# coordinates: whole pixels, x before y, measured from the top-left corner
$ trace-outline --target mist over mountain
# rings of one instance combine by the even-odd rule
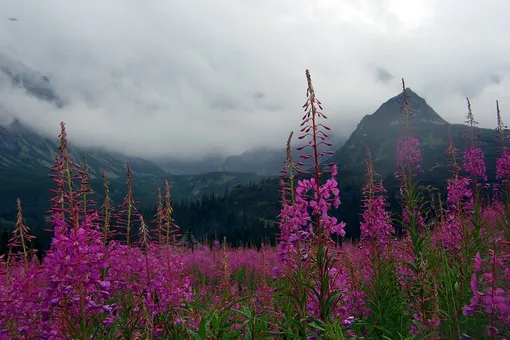
[[[81,146],[78,140],[74,142],[73,134],[69,133],[73,155],[77,159],[81,159],[85,153],[89,158],[92,176],[98,176],[99,168],[105,168],[114,179],[122,175],[124,164],[127,160],[139,166],[135,171],[141,175],[148,174],[158,176],[166,174],[179,175],[193,175],[223,171],[230,172],[255,173],[259,175],[272,176],[278,175],[285,159],[285,140],[277,147],[264,146],[252,147],[238,154],[225,155],[220,152],[207,153],[203,156],[190,154],[189,157],[154,156],[150,153],[139,152],[140,157],[132,157],[107,145],[97,146]],[[338,125],[335,120],[330,121],[333,131],[330,137],[335,153],[332,160],[338,163],[341,170],[363,169],[366,146],[370,147],[375,162],[383,167],[389,174],[395,154],[394,148],[399,131],[398,121],[402,95],[400,94],[386,101],[373,114],[363,117],[349,138],[338,134]],[[13,102],[0,101],[0,113],[3,123],[1,140],[4,146],[4,154],[0,160],[0,164],[6,167],[25,165],[49,167],[52,163],[58,135],[58,125],[53,135],[44,134],[36,130],[30,121],[24,121],[17,117],[19,108],[13,107]],[[60,87],[55,85],[50,78],[22,63],[0,53],[0,79],[4,96],[27,96],[46,103],[58,111],[64,109],[68,101],[56,90]],[[438,150],[446,146],[445,126],[447,122],[429,106],[425,100],[412,90],[408,88],[409,102],[414,112],[413,126],[423,145],[425,154],[430,153],[436,162],[440,157]],[[452,136],[462,138],[463,125],[450,124]],[[294,140],[294,159],[305,151],[295,152],[296,140]],[[181,147],[182,143],[175,145],[168,145],[169,149]],[[200,135],[194,135],[192,139],[200,139]],[[187,132],[183,131],[183,136],[190,136]]]
[[[11,85],[17,88],[24,89],[28,95],[34,96],[41,100],[53,103],[60,108],[64,105],[63,99],[58,95],[56,90],[48,77],[29,67],[18,61],[12,59],[5,55],[0,53],[0,82],[3,90]]]
[[[161,156],[157,157],[140,153],[145,159],[129,156],[123,153],[116,152],[107,146],[99,147],[81,147],[79,143],[72,148],[74,158],[81,159],[85,153],[89,154],[89,162],[92,166],[92,176],[98,176],[98,169],[102,166],[108,170],[111,176],[118,177],[123,168],[121,160],[142,163],[155,174],[162,174],[166,172],[176,175],[191,174],[200,174],[219,171],[256,173],[260,175],[278,175],[285,158],[285,148],[282,139],[282,148],[263,147],[250,149],[239,155],[226,155],[211,153],[206,154],[202,157],[191,155],[184,157]],[[36,163],[47,167],[52,164],[58,135],[57,131],[53,136],[41,133],[27,121],[21,121],[17,114],[18,108],[7,106],[0,101],[0,113],[4,146],[10,151],[10,156],[5,156],[2,163],[5,167],[23,163],[28,164]],[[22,63],[0,53],[0,81],[1,89],[5,91],[12,91],[16,94],[35,98],[55,107],[56,110],[61,109],[66,105],[66,101],[59,94],[52,81],[46,76]],[[27,150],[32,149],[32,145],[38,145],[30,152],[25,152],[28,158],[18,157],[19,150],[23,149]],[[12,139],[19,138],[18,146]],[[71,132],[69,137],[71,141],[75,140]],[[180,148],[179,144],[172,148]]]

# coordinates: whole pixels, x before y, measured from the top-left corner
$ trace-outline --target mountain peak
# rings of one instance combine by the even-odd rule
[[[423,104],[428,105],[423,97],[421,97],[418,93],[414,92],[411,88],[407,87],[406,90],[408,101],[413,102],[416,104]],[[404,96],[403,91],[397,95],[392,98],[393,99],[394,98],[400,101],[401,105],[403,102]]]
[[[404,100],[402,92],[383,103],[374,113],[364,117],[343,147],[335,153],[331,160],[335,162],[342,169],[359,169],[363,174],[365,164],[366,148],[370,149],[374,162],[383,167],[380,172],[385,175],[392,172],[395,158],[395,146],[398,138],[402,132],[400,118],[402,114],[401,109]],[[448,123],[431,108],[426,101],[410,88],[406,88],[407,98],[410,110],[413,114],[410,124],[413,128],[413,134],[425,145],[429,148],[436,148],[444,151],[447,146],[444,125]],[[441,155],[443,151],[438,151]]]
[[[410,109],[414,117],[413,120],[417,123],[445,124],[447,122],[429,106],[425,99],[420,96],[410,88],[406,88],[407,98]],[[364,120],[369,120],[371,123],[389,125],[387,124],[394,125],[398,124],[398,119],[402,114],[400,110],[404,100],[404,94],[402,92],[383,103],[372,115],[365,116]],[[381,119],[385,119],[384,123]]]
[[[418,97],[420,96],[409,87],[406,87],[406,90],[408,94],[408,96],[418,96]],[[403,94],[403,92],[402,92],[398,95],[402,96]]]

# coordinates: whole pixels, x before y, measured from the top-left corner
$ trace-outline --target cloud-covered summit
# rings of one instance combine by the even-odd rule
[[[465,96],[471,96],[474,111],[482,127],[494,127],[495,100],[500,99],[503,114],[510,111],[510,101],[505,105],[510,88],[510,24],[506,13],[510,13],[510,2],[503,0],[455,0],[447,2],[436,0],[326,0],[236,1],[232,0],[210,1],[159,0],[143,2],[133,0],[45,1],[0,1],[0,52],[46,76],[65,104],[60,108],[44,99],[27,95],[23,90],[4,81],[0,83],[0,100],[5,110],[47,134],[58,136],[59,121],[65,121],[70,135],[80,143],[93,146],[107,146],[115,150],[147,157],[166,154],[198,157],[211,152],[229,154],[239,153],[258,145],[277,147],[284,145],[289,131],[299,129],[301,106],[305,99],[305,69],[310,68],[318,96],[324,104],[332,128],[338,133],[349,134],[364,115],[374,112],[379,105],[399,92],[401,77],[445,119],[454,122],[463,122],[465,112]]]

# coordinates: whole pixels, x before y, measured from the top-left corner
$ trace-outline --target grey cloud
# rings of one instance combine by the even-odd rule
[[[492,84],[499,85],[502,81],[502,77],[497,74],[491,74],[490,77],[490,83]]]
[[[468,97],[472,99],[482,97],[488,92],[492,92],[494,87],[502,84],[505,78],[493,73],[488,76],[486,75],[481,75],[470,82],[459,83],[458,86],[459,91],[464,97]]]
[[[378,67],[377,69],[376,67],[376,75],[377,79],[383,83],[387,84],[392,80],[394,79],[393,75],[386,69],[382,67]]]
[[[44,1],[18,0],[0,2],[0,13],[20,18],[16,23],[0,19],[0,51],[49,77],[57,94],[66,100],[66,105],[60,109],[14,88],[0,90],[0,102],[12,113],[48,135],[58,136],[58,124],[62,120],[66,122],[70,136],[80,143],[93,146],[108,146],[116,150],[146,156],[182,155],[195,156],[210,152],[235,153],[260,145],[279,147],[284,145],[289,132],[299,128],[306,87],[304,69],[310,68],[318,98],[322,101],[332,130],[349,134],[364,115],[374,112],[381,103],[400,92],[400,78],[404,77],[408,86],[421,95],[447,120],[462,123],[465,110],[464,93],[474,94],[473,105],[481,112],[493,109],[496,98],[504,108],[506,95],[510,92],[510,23],[505,16],[510,10],[510,1],[488,0],[481,7],[478,0],[418,0],[338,1],[320,0],[312,2],[303,0],[259,1],[156,0],[148,2],[134,0]],[[481,126],[493,127],[493,117],[479,116]]]

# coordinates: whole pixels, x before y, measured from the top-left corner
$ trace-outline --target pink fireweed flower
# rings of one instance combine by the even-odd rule
[[[510,265],[509,247],[510,243],[495,239],[493,242],[493,249],[489,249],[490,256],[483,258],[479,252],[475,255],[473,267],[474,271],[470,283],[472,295],[469,305],[464,306],[463,313],[466,316],[470,316],[475,313],[485,313],[491,315],[491,321],[486,330],[488,332],[495,332],[494,335],[500,334],[496,326],[509,329],[510,325],[510,292],[507,284]]]
[[[396,161],[398,170],[395,174],[396,179],[400,182],[402,199],[403,199],[402,220],[405,226],[411,224],[411,219],[414,219],[418,228],[422,228],[425,224],[424,218],[420,211],[418,206],[410,207],[408,202],[404,200],[411,198],[411,190],[413,178],[423,172],[419,164],[422,160],[419,139],[407,135],[399,138],[397,142],[397,159]],[[408,107],[405,86],[404,88],[404,108]],[[408,124],[407,119],[403,123]],[[408,117],[407,113],[403,116]]]
[[[290,183],[291,203],[286,198],[286,188],[282,189],[282,208],[279,218],[281,232],[277,249],[279,258],[285,265],[283,272],[292,277],[296,273],[302,272],[302,268],[308,268],[313,274],[306,274],[308,283],[305,292],[296,292],[292,287],[288,293],[297,294],[306,301],[306,310],[299,310],[299,318],[305,318],[312,315],[323,320],[328,319],[332,309],[338,300],[334,301],[333,305],[327,305],[333,285],[326,283],[332,281],[329,274],[331,256],[328,252],[332,234],[338,234],[345,237],[345,222],[339,222],[336,218],[329,216],[329,210],[333,207],[338,208],[340,204],[340,193],[337,182],[334,177],[338,174],[335,164],[320,165],[320,157],[327,154],[319,149],[321,145],[332,146],[326,141],[327,135],[321,129],[330,130],[325,126],[318,123],[318,119],[327,117],[321,112],[321,104],[316,98],[309,71],[307,69],[306,74],[308,84],[307,93],[307,101],[303,106],[305,114],[302,120],[301,135],[299,139],[309,138],[308,143],[297,148],[299,150],[309,147],[312,153],[306,155],[301,155],[302,160],[312,160],[307,171],[301,169],[306,165],[302,162],[296,163],[295,169],[290,157],[286,157],[291,169],[300,174],[310,175],[310,178],[299,179],[295,188],[291,170],[288,177]],[[328,172],[332,175],[324,183],[321,176]],[[313,256],[312,250],[317,250],[317,256]],[[327,258],[323,262],[321,253]],[[316,295],[312,291],[321,292]],[[309,281],[312,276],[317,277]]]
[[[420,151],[419,144],[420,144],[418,139],[413,137],[400,137],[397,142],[397,165],[399,169],[404,168],[415,168],[419,170],[419,164],[422,160],[421,149]]]
[[[411,220],[414,220],[417,228],[420,229],[425,227],[425,220],[422,213],[420,211],[419,207],[410,208],[408,205],[403,206],[402,219],[403,224],[408,226],[411,224]]]
[[[296,204],[298,199],[307,200],[309,206],[312,210],[311,214],[318,217],[313,227],[310,225],[315,235],[320,239],[319,243],[325,245],[328,241],[330,234],[334,231],[343,235],[343,224],[337,222],[328,216],[328,211],[332,206],[338,207],[340,203],[339,195],[338,184],[334,178],[337,174],[337,170],[335,164],[328,164],[325,169],[320,163],[320,157],[331,152],[325,152],[320,150],[321,146],[331,147],[333,145],[326,140],[329,134],[323,131],[331,129],[323,124],[319,123],[319,119],[327,119],[326,115],[322,112],[322,105],[316,97],[309,70],[306,70],[307,86],[307,100],[303,106],[305,113],[302,119],[301,127],[299,139],[309,138],[308,143],[298,147],[298,151],[309,147],[312,153],[300,156],[304,160],[312,160],[308,165],[312,168],[311,172],[296,169],[298,173],[309,174],[313,178],[300,180],[296,189],[296,198]],[[324,184],[321,183],[321,174],[328,172],[327,167],[330,167],[331,178]],[[296,164],[302,167],[306,164],[300,162]]]
[[[299,241],[309,240],[315,233],[313,221],[313,216],[317,216],[321,219],[323,228],[325,228],[327,235],[336,234],[341,236],[345,236],[345,222],[340,222],[334,217],[328,215],[329,210],[333,207],[337,208],[340,203],[338,185],[334,178],[330,178],[320,188],[320,199],[317,195],[315,178],[298,181],[295,193],[295,204],[291,205],[287,204],[283,206],[280,215],[280,242],[278,246],[279,256],[282,261],[288,259],[289,253],[296,253],[303,250],[298,250],[296,243]],[[336,173],[336,166],[331,173]],[[305,250],[303,256],[307,255]]]
[[[508,182],[510,178],[510,151],[504,151],[500,157],[498,158],[496,166],[496,178],[499,180],[503,180],[504,182]]]
[[[500,110],[498,101],[496,101],[497,115],[497,126],[496,130],[501,147],[501,156],[497,159],[496,170],[496,179],[501,180],[504,187],[508,192],[510,181],[510,151],[508,151],[507,143],[508,139],[508,131],[507,127],[503,122],[501,118]],[[501,190],[500,189],[499,184],[495,184],[493,188],[497,191]]]
[[[463,163],[463,170],[469,174],[472,178],[481,179],[484,181],[487,181],[486,168],[484,160],[484,152],[479,148],[470,148],[465,150],[464,154]]]
[[[404,225],[408,225],[411,223],[411,219],[414,219],[418,228],[424,227],[425,223],[423,216],[418,206],[415,206],[411,208],[405,200],[410,198],[410,186],[412,183],[413,177],[423,172],[418,162],[421,162],[422,158],[421,152],[419,148],[419,143],[418,139],[411,137],[401,137],[397,142],[397,165],[399,170],[395,174],[396,179],[400,182],[402,199],[404,200],[403,204],[402,221]]]
[[[444,220],[441,225],[441,234],[436,236],[441,239],[443,247],[449,250],[456,252],[461,249],[463,226],[462,221],[458,217],[456,212],[447,212]]]
[[[441,225],[441,233],[435,235],[442,240],[441,241],[445,248],[452,251],[459,251],[461,247],[464,230],[463,217],[468,217],[473,215],[474,210],[474,196],[470,185],[472,180],[469,178],[456,175],[456,177],[447,180],[447,197],[445,213],[445,217]]]
[[[108,267],[105,247],[101,240],[101,234],[97,229],[96,221],[99,216],[95,213],[86,217],[83,223],[79,225],[75,232],[65,233],[69,227],[59,214],[54,214],[55,228],[55,234],[50,251],[45,260],[46,275],[49,281],[49,286],[45,295],[47,300],[50,304],[52,310],[64,308],[70,312],[75,318],[90,318],[98,313],[98,309],[106,311],[103,307],[110,294],[111,282],[101,279],[101,271]],[[106,309],[112,307],[108,305]],[[47,333],[51,329],[46,329]]]
[[[472,209],[473,203],[473,194],[470,188],[471,181],[472,180],[466,177],[459,177],[453,178],[448,180],[447,189],[447,202],[449,207],[456,209],[459,202],[463,201],[463,206],[468,210]]]
[[[363,189],[363,206],[362,221],[360,225],[361,235],[361,241],[373,240],[378,243],[385,244],[389,242],[391,236],[395,231],[392,225],[390,216],[386,209],[388,205],[385,198],[385,190],[382,182],[376,182],[375,177],[377,174],[374,169],[371,157],[370,151],[367,149],[367,158],[366,162],[367,168],[366,172],[365,185]]]
[[[306,241],[314,237],[320,238],[320,243],[326,242],[332,233],[336,233],[340,235],[345,235],[345,224],[328,215],[329,211],[332,207],[338,208],[340,201],[338,184],[334,178],[337,174],[337,169],[334,164],[330,169],[331,177],[322,185],[321,180],[321,174],[326,171],[321,167],[319,158],[327,153],[319,150],[321,145],[332,146],[326,139],[328,135],[322,130],[331,130],[317,120],[327,118],[322,112],[322,105],[316,97],[308,69],[306,75],[308,85],[307,90],[307,100],[303,106],[305,113],[302,119],[299,139],[309,139],[307,143],[297,148],[297,150],[312,149],[310,154],[299,156],[304,160],[310,160],[311,164],[304,165],[303,161],[293,164],[290,146],[291,134],[287,143],[287,156],[286,165],[282,172],[288,176],[290,181],[290,190],[285,187],[286,182],[282,181],[282,208],[279,217],[281,233],[280,235],[279,254],[281,258],[288,258],[289,253],[301,254],[304,260],[308,259],[306,242],[302,242],[298,246],[299,241]],[[295,188],[293,173],[294,169],[297,173],[311,175],[310,178],[299,179]],[[302,170],[303,166],[310,166],[311,172]],[[291,202],[286,197],[288,191],[290,191]]]
[[[475,119],[472,111],[471,104],[469,98],[466,98],[468,107],[468,111],[465,122],[469,127],[469,135],[470,147],[465,150],[463,160],[463,170],[467,173],[474,179],[482,179],[483,181],[487,181],[486,171],[484,159],[484,152],[480,148],[476,147],[476,141],[479,131],[475,128],[478,123]]]
[[[364,203],[364,210],[362,214],[362,221],[360,224],[361,236],[362,240],[367,240],[371,239],[382,244],[388,244],[389,241],[392,235],[395,231],[391,223],[391,219],[388,212],[385,210],[387,205],[384,196],[378,196]]]
[[[333,233],[337,233],[343,236],[345,235],[343,228],[346,223],[338,223],[336,219],[328,216],[328,212],[332,207],[339,208],[340,202],[338,184],[333,177],[337,172],[335,164],[332,168],[332,178],[328,179],[324,184],[319,187],[320,197],[318,197],[316,182],[314,178],[307,180],[307,179],[298,181],[298,185],[296,189],[296,202],[301,204],[302,208],[312,207],[312,215],[318,215],[324,223],[328,236]],[[307,199],[311,199],[308,202]]]
[[[450,135],[448,125],[446,125],[447,134],[449,142],[449,146],[446,152],[449,156],[454,177],[447,180],[447,193],[446,206],[444,212],[444,219],[440,221],[441,225],[438,233],[434,233],[433,240],[436,245],[440,241],[443,247],[450,251],[457,252],[461,249],[462,240],[464,233],[464,225],[463,221],[464,217],[472,216],[474,211],[474,197],[471,185],[472,181],[470,178],[461,176],[459,174],[460,169],[457,162],[457,154],[458,150],[454,145]]]

